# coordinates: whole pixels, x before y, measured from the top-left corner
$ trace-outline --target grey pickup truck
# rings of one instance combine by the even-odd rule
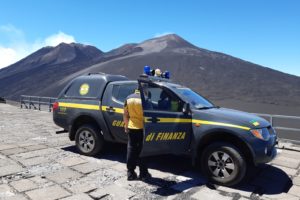
[[[153,76],[149,71],[139,77],[137,81],[132,80],[120,75],[100,74],[90,74],[81,76],[74,79],[63,89],[53,107],[53,117],[54,123],[68,131],[70,140],[75,141],[80,154],[91,156],[101,152],[105,141],[127,143],[127,136],[124,132],[123,107],[126,97],[138,88],[141,93],[144,115],[144,142],[142,156],[150,156],[166,154],[185,155],[190,157],[195,165],[200,167],[203,174],[211,181],[218,184],[230,186],[239,183],[245,176],[248,166],[271,161],[277,155],[275,146],[277,139],[276,133],[269,122],[255,115],[235,110],[218,107],[199,94],[184,86],[172,82],[166,78]]]

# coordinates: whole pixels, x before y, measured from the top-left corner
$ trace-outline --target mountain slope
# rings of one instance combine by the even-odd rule
[[[197,47],[178,36],[173,34],[151,39],[138,44],[128,44],[121,47],[95,57],[95,62],[88,66],[80,68],[76,67],[68,72],[53,81],[51,76],[47,76],[48,72],[41,68],[32,72],[26,69],[26,73],[31,74],[31,77],[23,81],[15,91],[4,93],[0,90],[0,96],[10,94],[14,95],[25,94],[32,94],[44,96],[55,96],[59,93],[60,89],[76,76],[92,72],[101,72],[124,75],[132,79],[136,79],[142,72],[143,66],[148,65],[170,71],[172,79],[197,91],[213,100],[233,99],[237,100],[262,103],[273,104],[296,106],[300,106],[300,77],[287,74],[261,66],[221,53],[211,51]],[[22,85],[33,80],[37,80],[44,85],[43,89],[33,88],[36,86],[29,86],[23,87]],[[0,77],[0,87],[3,81]],[[65,68],[62,64],[60,68]]]
[[[262,103],[300,106],[300,78],[264,67],[224,54],[210,51],[196,47],[175,35],[169,35],[159,38],[151,39],[134,46],[135,48],[140,47],[140,51],[129,54],[121,57],[96,64],[90,67],[77,72],[60,81],[58,84],[64,85],[76,76],[91,72],[101,72],[117,74],[121,74],[135,80],[142,72],[144,65],[148,65],[171,71],[171,76],[175,81],[190,87],[213,100],[234,99],[238,100]],[[54,85],[39,93],[41,95],[48,94],[56,95],[56,86]]]
[[[72,43],[73,44],[69,44],[62,43],[55,47],[46,47],[39,50],[16,63],[0,70],[0,87],[1,89],[0,96],[4,96],[11,99],[18,99],[20,95],[24,94],[33,95],[42,90],[49,85],[50,85],[70,74],[96,63],[96,59],[102,56],[103,52],[92,46]]]

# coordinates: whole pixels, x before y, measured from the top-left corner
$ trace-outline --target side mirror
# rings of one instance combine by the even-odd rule
[[[183,108],[183,113],[187,114],[191,112],[190,105],[189,103],[184,103]]]

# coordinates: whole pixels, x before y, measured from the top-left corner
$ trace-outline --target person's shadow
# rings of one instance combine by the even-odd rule
[[[211,189],[221,191],[222,191],[222,188],[219,190],[220,186],[209,183],[207,179],[203,176],[199,170],[192,166],[190,159],[182,156],[164,155],[160,156],[155,156],[146,158],[149,170],[155,170],[169,174],[170,175],[164,178],[156,177],[153,173],[151,178],[145,182],[151,185],[155,186],[156,190],[152,191],[155,194],[162,196],[168,196],[188,191],[195,187],[199,187],[205,185]],[[256,167],[250,167],[250,169],[245,180],[239,184],[229,188],[233,189],[233,193],[241,191],[251,192],[251,196],[272,195],[288,192],[292,185],[292,181],[288,175],[282,170],[274,166],[267,164],[263,164]],[[125,144],[106,143],[106,145],[102,153],[94,157],[98,159],[104,159],[112,161],[115,161],[126,164],[126,153],[127,149]],[[75,153],[79,153],[75,146],[68,146],[61,149]]]

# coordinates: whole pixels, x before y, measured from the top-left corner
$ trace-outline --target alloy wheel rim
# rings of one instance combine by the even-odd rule
[[[94,148],[95,144],[95,140],[93,136],[90,131],[86,130],[85,130],[81,132],[80,131],[79,138],[79,147],[84,153],[88,153],[92,151]]]
[[[215,151],[217,152],[213,152],[209,157],[208,162],[208,167],[212,174],[217,177],[220,178],[227,178],[231,176],[235,169],[235,165],[232,158],[226,153],[222,151]]]

